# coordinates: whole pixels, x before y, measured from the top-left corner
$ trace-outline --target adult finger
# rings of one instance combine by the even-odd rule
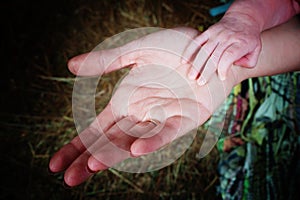
[[[130,147],[132,143],[136,138],[131,136],[129,133],[130,129],[136,125],[137,121],[130,117],[125,117],[116,123],[100,138],[90,147],[89,146],[88,151],[92,154],[88,161],[88,166],[90,170],[94,171],[98,171],[112,166],[130,157],[131,153],[130,152]],[[102,167],[105,166],[105,168]]]
[[[94,128],[89,127],[80,134],[80,136],[75,137],[71,142],[64,146],[52,157],[50,161],[49,166],[50,171],[56,173],[64,170],[70,166],[73,161],[83,153],[86,149],[86,145],[90,145],[91,144],[98,138],[98,134]],[[81,138],[85,138],[84,144]]]
[[[136,60],[139,56],[141,51],[139,49],[139,44],[138,40],[136,40],[131,42],[120,47],[115,48],[111,49],[97,51],[83,54],[70,59],[68,63],[68,67],[71,72],[76,75],[83,76],[87,76],[100,75],[129,66],[135,64]]]
[[[154,121],[157,125],[150,131],[141,137],[134,141],[131,147],[131,152],[133,156],[138,156],[150,153],[155,151],[167,144],[171,142],[175,139],[192,130],[202,124],[211,116],[211,112],[208,111],[206,106],[192,101],[182,99],[179,104],[177,104],[166,106],[166,110],[167,116],[171,116],[164,120],[158,121]],[[154,119],[157,116],[153,115]],[[173,112],[170,110],[173,109]]]
[[[94,145],[93,146],[96,150],[89,159],[88,162],[89,169],[93,171],[97,171],[105,169],[114,165],[128,158],[133,156],[130,151],[130,148],[132,144],[137,138],[141,138],[145,136],[150,132],[154,130],[159,122],[152,122],[148,121],[136,123],[128,118],[123,118],[125,119],[121,120],[118,126],[114,126],[113,128],[109,130],[108,136],[112,138],[103,138]],[[90,151],[95,151],[91,149]],[[97,147],[101,146],[101,148]]]
[[[105,128],[105,134],[96,134],[95,133],[96,137],[91,137],[91,135],[83,134],[80,140],[81,142],[81,149],[86,151],[81,152],[75,160],[71,164],[67,169],[65,173],[64,180],[66,184],[70,186],[74,186],[79,184],[83,182],[96,172],[100,170],[105,170],[110,166],[108,162],[111,162],[117,158],[115,157],[121,157],[123,158],[115,145],[111,145],[112,143],[122,145],[122,147],[118,146],[120,148],[127,145],[128,151],[132,141],[134,137],[123,137],[120,133],[123,129],[127,130],[131,128],[135,122],[133,118],[129,118],[122,119],[107,130]],[[98,157],[96,157],[98,162],[91,165],[89,163],[90,158],[97,155],[96,152],[100,152],[104,153],[108,160],[102,160],[100,161]],[[81,141],[84,140],[84,142]]]
[[[187,130],[185,130],[185,123],[187,123],[190,121],[186,118],[177,116],[175,116],[168,119],[167,119],[165,123],[161,124],[163,126],[158,133],[154,135],[151,137],[144,138],[140,138],[133,142],[132,146],[131,147],[131,152],[133,156],[139,156],[147,154],[155,151],[167,144],[171,142],[175,139],[183,135]]]
[[[127,134],[133,137],[137,138],[148,137],[149,133],[160,123],[156,120],[149,120],[147,121],[146,121],[138,123],[129,130]]]
[[[50,161],[49,166],[50,171],[56,173],[64,170],[69,167],[74,160],[83,153],[86,149],[85,145],[93,143],[97,137],[97,134],[95,134],[93,129],[89,128],[82,132],[80,138],[79,136],[75,137],[72,141],[61,148],[58,152],[54,154]],[[82,143],[81,137],[87,138],[85,140],[85,144]]]
[[[90,171],[87,166],[87,162],[90,156],[90,152],[86,151],[80,155],[75,161],[74,160],[70,166],[69,166],[64,175],[64,181],[68,186],[72,187],[80,184],[85,181],[91,176],[95,173],[91,171]]]
[[[56,173],[64,170],[69,167],[72,162],[78,157],[101,136],[103,132],[110,128],[117,120],[115,116],[114,116],[112,112],[111,106],[110,104],[99,114],[94,122],[86,129],[82,132],[69,143],[63,147],[56,153],[54,155],[51,159],[49,163],[49,167],[50,171]]]

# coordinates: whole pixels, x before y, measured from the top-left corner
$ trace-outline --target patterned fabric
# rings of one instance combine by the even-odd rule
[[[218,190],[223,199],[262,199],[266,200],[271,199],[300,199],[297,190],[299,186],[300,176],[300,138],[299,134],[300,116],[300,77],[299,73],[289,73],[275,76],[250,79],[235,87],[225,103],[220,109],[225,109],[227,115],[224,129],[217,145],[220,155],[218,170],[220,177],[220,183]],[[210,124],[210,126],[218,126],[218,124]]]

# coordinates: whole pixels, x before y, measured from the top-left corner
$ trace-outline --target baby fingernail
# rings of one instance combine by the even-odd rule
[[[201,76],[198,80],[198,85],[201,86],[205,85],[206,84],[206,80],[202,77]]]
[[[188,76],[189,76],[190,79],[195,79],[197,77],[198,73],[196,70],[192,69],[191,69]]]
[[[219,77],[221,81],[224,81],[226,79],[225,75],[221,74],[219,74]]]
[[[187,64],[188,62],[186,59],[182,58],[181,60],[181,64]]]

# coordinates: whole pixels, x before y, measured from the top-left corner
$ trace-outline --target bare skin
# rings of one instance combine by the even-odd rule
[[[184,61],[184,63],[191,62],[192,64],[189,71],[189,77],[197,81],[199,85],[204,85],[216,71],[222,81],[227,77],[228,70],[233,64],[249,68],[256,66],[262,46],[261,45],[260,33],[263,31],[281,24],[289,20],[300,11],[299,3],[294,0],[267,0],[263,1],[253,0],[236,0],[233,3],[220,21],[207,29],[205,32],[195,37],[196,45],[194,42],[189,45],[185,51],[185,55],[193,55],[189,59]]]
[[[134,50],[114,62],[105,69],[93,64],[93,59],[84,66],[82,70],[77,69],[88,54],[78,56],[70,60],[68,69],[77,75],[97,75],[110,72],[128,66],[134,67],[123,81],[107,107],[98,115],[96,120],[85,130],[68,144],[62,147],[51,159],[49,167],[52,172],[60,172],[65,170],[64,180],[67,185],[75,186],[81,183],[98,171],[104,170],[129,157],[137,156],[153,152],[166,144],[183,135],[188,131],[204,123],[218,106],[226,97],[234,86],[247,78],[270,75],[299,70],[300,62],[300,53],[299,49],[300,43],[300,24],[298,19],[293,19],[288,23],[267,31],[261,34],[262,50],[255,68],[247,68],[236,66],[229,67],[228,78],[222,81],[215,72],[205,86],[198,86],[197,81],[186,78],[191,64],[181,64],[181,57],[168,53],[163,54],[159,51],[137,51],[136,45],[140,47],[149,42],[155,45],[162,45],[154,42],[158,40],[172,41],[177,39],[178,32],[192,38],[199,34],[195,29],[182,28],[157,32],[119,48],[105,51],[96,52],[94,56],[94,63],[99,63],[99,58],[102,58],[100,63],[109,62],[109,58],[128,49]],[[152,80],[166,84],[170,81],[174,81],[174,76],[179,83],[169,87],[173,90],[190,91],[194,94],[187,93],[187,99],[183,95],[179,98],[175,98],[169,93],[150,84],[145,87],[140,87],[141,82]],[[137,94],[128,103],[128,112],[120,111],[114,102],[119,102],[127,92],[138,86]],[[154,102],[159,102],[166,111],[163,118],[157,118],[159,125],[155,125],[149,121],[149,114],[154,105],[158,105]],[[173,73],[157,76],[160,72],[157,67],[166,62],[169,63],[167,69],[172,69]],[[183,52],[189,44],[190,40],[183,40],[173,51]],[[142,101],[148,101],[147,106],[143,106]],[[157,129],[152,136],[147,133]],[[180,104],[181,110],[176,109]],[[217,99],[215,102],[210,99]]]

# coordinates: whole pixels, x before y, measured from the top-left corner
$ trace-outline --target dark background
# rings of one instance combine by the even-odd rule
[[[76,134],[71,120],[72,116],[70,102],[72,85],[67,82],[48,81],[54,77],[72,77],[66,66],[67,60],[71,57],[90,50],[103,39],[126,29],[150,25],[150,26],[171,27],[182,25],[197,27],[204,29],[219,19],[208,16],[208,9],[219,4],[219,1],[167,1],[108,1],[104,0],[94,1],[75,0],[27,1],[13,0],[0,2],[0,10],[1,42],[0,115],[0,174],[1,178],[0,193],[0,199],[91,199],[95,198],[110,199],[119,198],[118,187],[124,199],[132,199],[133,197],[157,199],[161,197],[178,199],[182,198],[189,199],[213,198],[215,194],[216,176],[215,172],[216,160],[208,158],[200,164],[194,159],[195,155],[191,154],[193,162],[188,162],[189,158],[183,158],[190,166],[182,169],[182,175],[177,182],[167,185],[162,181],[171,168],[148,175],[153,181],[152,186],[146,186],[148,192],[146,196],[137,193],[133,190],[126,193],[128,186],[119,179],[120,185],[108,185],[109,181],[118,179],[108,172],[100,177],[108,184],[100,190],[95,189],[105,184],[91,181],[74,189],[67,189],[62,186],[62,174],[52,175],[47,171],[47,165],[51,156],[60,147]],[[129,179],[133,177],[147,180],[142,176],[121,174]],[[120,10],[134,16],[128,19],[120,14]],[[200,176],[183,169],[191,169],[193,172],[196,167],[199,172]],[[134,13],[147,16],[140,19]],[[174,190],[187,192],[177,194]],[[154,194],[153,190],[162,191]]]

